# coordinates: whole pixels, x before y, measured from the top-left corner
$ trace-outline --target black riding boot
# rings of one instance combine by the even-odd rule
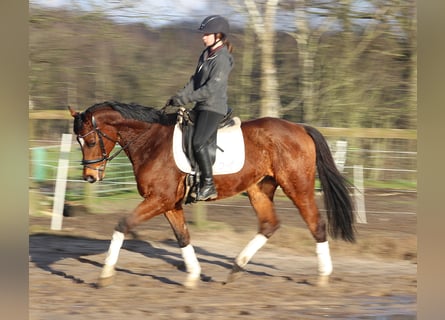
[[[209,199],[217,199],[217,192],[214,183],[213,178],[212,165],[207,147],[208,146],[204,146],[197,152],[195,152],[195,158],[198,164],[201,173],[200,186],[199,191],[196,198],[197,201],[201,201]]]

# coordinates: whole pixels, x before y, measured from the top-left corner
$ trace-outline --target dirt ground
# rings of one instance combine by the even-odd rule
[[[172,232],[166,220],[161,215],[136,228],[137,238],[127,237],[119,258],[115,283],[108,287],[97,289],[96,282],[102,267],[113,229],[118,220],[125,212],[114,212],[110,209],[110,214],[96,214],[79,210],[71,216],[63,218],[63,231],[50,231],[50,215],[29,216],[29,320],[98,319],[365,319],[416,319],[417,264],[416,207],[416,193],[377,191],[365,193],[366,224],[357,224],[357,242],[353,244],[329,238],[334,268],[328,287],[317,286],[317,265],[314,242],[297,211],[288,200],[281,198],[275,200],[282,227],[253,258],[240,278],[229,284],[224,284],[235,257],[255,234],[257,229],[256,218],[246,198],[241,196],[217,202],[201,205],[206,210],[207,222],[197,224],[193,206],[186,206],[186,214],[194,246],[202,268],[202,278],[198,288],[191,290],[180,285],[185,278],[181,256]],[[129,203],[127,212],[134,206]]]

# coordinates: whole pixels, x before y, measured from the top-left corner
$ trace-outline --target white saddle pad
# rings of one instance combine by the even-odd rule
[[[235,173],[241,170],[244,164],[245,156],[245,150],[242,132],[240,126],[241,122],[238,117],[234,117],[235,125],[230,127],[219,129],[217,133],[217,144],[216,159],[213,168],[213,174],[218,175]],[[193,173],[190,163],[182,149],[182,132],[177,124],[175,127],[173,137],[173,154],[177,167],[182,171],[188,173]]]

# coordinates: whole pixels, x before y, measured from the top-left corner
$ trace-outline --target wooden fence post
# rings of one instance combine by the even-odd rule
[[[57,177],[55,187],[54,199],[52,215],[51,226],[51,230],[62,230],[62,225],[63,213],[65,200],[65,196],[67,180],[69,164],[69,153],[71,149],[72,139],[72,134],[63,134],[61,144],[59,162],[58,161]]]
[[[367,223],[365,207],[364,198],[364,194],[363,171],[363,166],[359,165],[354,165],[353,169],[354,181],[355,188],[354,191],[354,195],[356,207],[356,212],[357,222],[360,223]]]
[[[207,206],[201,202],[199,200],[193,207],[193,221],[196,227],[200,228],[204,227],[207,223]]]

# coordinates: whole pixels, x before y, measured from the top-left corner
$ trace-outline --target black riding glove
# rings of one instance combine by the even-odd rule
[[[168,99],[166,103],[166,106],[169,106],[178,107],[184,104],[179,97],[175,95]]]

